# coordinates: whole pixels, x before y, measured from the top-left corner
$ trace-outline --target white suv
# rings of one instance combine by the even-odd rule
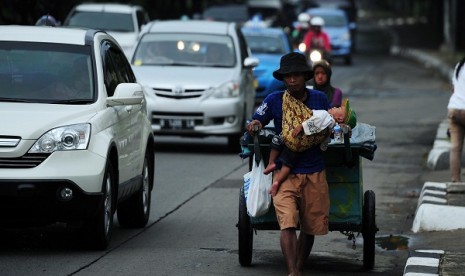
[[[127,4],[101,3],[91,3],[87,4],[81,4],[74,7],[69,13],[63,25],[64,26],[79,27],[97,29],[106,31],[115,38],[123,49],[126,55],[128,56],[134,44],[135,43],[143,25],[149,22],[149,17],[147,12],[142,6]]]
[[[114,38],[103,31],[29,26],[0,26],[0,132],[0,226],[44,225],[59,222],[76,224],[81,222],[93,247],[103,249],[109,245],[113,223],[113,216],[116,211],[120,226],[127,227],[143,227],[148,223],[154,174],[154,141],[150,123],[147,119],[146,104],[142,86],[138,84],[129,64]]]

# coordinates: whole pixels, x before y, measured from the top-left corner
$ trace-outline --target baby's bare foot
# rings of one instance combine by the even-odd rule
[[[274,163],[269,163],[268,165],[263,172],[266,175],[275,170],[276,166]]]

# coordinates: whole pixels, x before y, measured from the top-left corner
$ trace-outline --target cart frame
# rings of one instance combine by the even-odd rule
[[[375,219],[375,193],[371,190],[363,191],[362,156],[366,152],[366,148],[359,144],[349,144],[349,134],[344,132],[344,144],[330,144],[324,154],[326,173],[330,196],[329,231],[339,231],[355,241],[355,233],[363,235],[363,267],[368,270],[373,269],[375,260],[375,235],[378,230]],[[242,185],[239,195],[238,239],[239,245],[239,263],[243,266],[250,266],[252,262],[253,242],[253,234],[257,230],[279,230],[273,203],[266,214],[256,217],[249,217],[246,206],[246,196]],[[260,158],[264,158],[265,167],[267,165],[270,149],[270,138],[258,135],[254,135],[254,144],[248,144],[251,152],[249,159],[249,170],[251,170],[253,162],[258,162]]]

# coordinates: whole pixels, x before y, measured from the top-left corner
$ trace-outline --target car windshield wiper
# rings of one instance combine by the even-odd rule
[[[224,68],[231,67],[230,65],[220,64],[208,64],[205,66],[210,67],[217,67]]]
[[[37,102],[37,100],[31,99],[24,99],[12,98],[0,97],[0,101],[5,102],[25,102],[30,103]]]
[[[175,62],[168,65],[175,66],[190,66],[194,67],[203,66],[197,63],[181,62]]]
[[[83,104],[92,103],[93,101],[94,100],[86,99],[71,99],[67,100],[57,100],[49,102],[52,104]]]
[[[112,29],[107,31],[114,32],[119,32],[126,33],[131,32],[130,30],[126,29]]]

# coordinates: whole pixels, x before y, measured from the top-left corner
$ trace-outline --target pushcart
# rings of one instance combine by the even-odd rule
[[[376,144],[351,144],[347,132],[345,131],[343,144],[330,144],[324,154],[327,179],[330,195],[329,231],[338,231],[353,241],[353,245],[355,249],[355,238],[361,233],[363,237],[363,267],[368,270],[373,269],[375,260],[375,235],[378,230],[375,219],[375,193],[371,190],[363,191],[362,157],[372,160],[376,149]],[[237,225],[238,229],[239,263],[243,266],[250,266],[252,262],[253,240],[253,235],[256,230],[280,230],[272,203],[267,213],[258,217],[250,217],[247,211],[244,187],[241,187],[239,197],[239,215]],[[253,144],[248,145],[251,152],[249,159],[249,170],[251,170],[253,162],[257,162],[260,158],[264,158],[265,167],[267,165],[270,149],[270,136],[260,135],[255,135]]]

